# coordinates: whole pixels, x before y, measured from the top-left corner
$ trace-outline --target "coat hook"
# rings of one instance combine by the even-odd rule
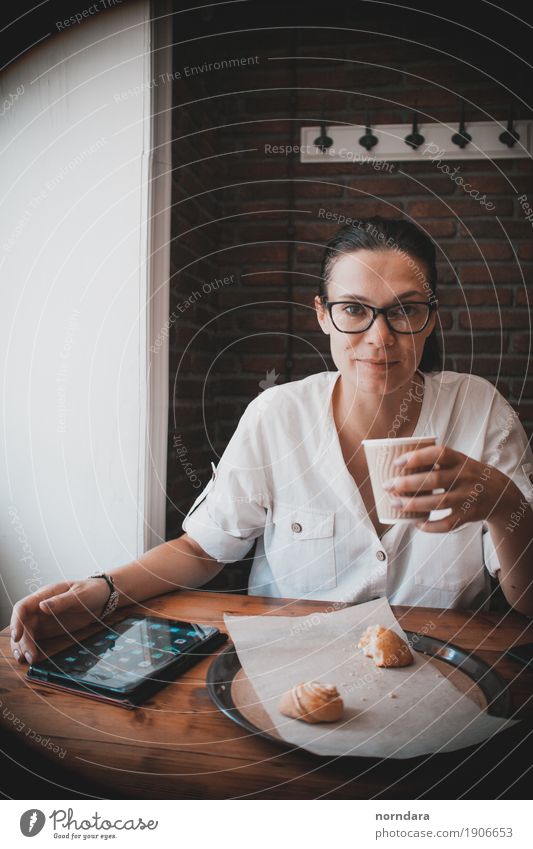
[[[320,134],[314,141],[314,145],[319,148],[322,153],[326,153],[327,150],[331,147],[333,143],[333,139],[327,135],[327,128],[325,120],[326,119],[322,119],[320,126]]]
[[[509,115],[507,123],[507,129],[499,135],[499,141],[503,144],[510,148],[512,148],[516,142],[520,139],[520,135],[513,126],[513,103],[510,104]]]
[[[415,109],[413,113],[412,126],[411,133],[405,137],[405,143],[409,146],[415,151],[425,140],[424,136],[421,135],[418,129],[418,113],[416,110],[417,105],[415,101]]]
[[[472,139],[471,135],[466,131],[465,124],[465,111],[464,100],[461,100],[461,107],[460,122],[458,132],[453,135],[451,139],[452,143],[463,149]]]
[[[367,115],[366,126],[364,135],[359,138],[359,144],[369,151],[378,143],[378,139],[371,131],[370,126],[370,122],[368,114]]]

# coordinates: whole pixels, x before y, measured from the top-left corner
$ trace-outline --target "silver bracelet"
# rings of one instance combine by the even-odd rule
[[[103,572],[96,572],[88,576],[88,578],[104,578],[110,589],[110,594],[105,604],[102,612],[99,618],[102,619],[108,616],[115,611],[118,605],[119,597],[119,592],[116,588],[113,580],[110,576]]]

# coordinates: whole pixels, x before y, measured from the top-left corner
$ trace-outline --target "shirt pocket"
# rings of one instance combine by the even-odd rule
[[[274,504],[268,515],[264,538],[265,552],[275,580],[282,595],[290,597],[298,597],[303,594],[314,593],[335,588],[337,584],[334,537],[335,527],[335,516],[334,512]]]
[[[482,578],[484,569],[482,539],[482,522],[471,522],[444,533],[420,533],[428,537],[420,558],[420,562],[415,565],[414,583],[418,586],[445,591],[457,595],[474,580]]]

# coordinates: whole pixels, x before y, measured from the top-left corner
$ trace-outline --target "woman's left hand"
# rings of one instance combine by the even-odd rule
[[[397,505],[397,509],[427,513],[434,510],[452,509],[451,513],[443,519],[430,521],[418,520],[415,525],[422,530],[430,532],[446,532],[468,522],[486,520],[494,517],[496,512],[503,507],[502,498],[510,479],[496,468],[482,463],[446,446],[437,444],[408,452],[400,457],[404,464],[394,464],[399,475],[389,479],[387,489],[391,497],[399,496],[402,503]],[[440,494],[431,494],[434,489],[444,489]]]

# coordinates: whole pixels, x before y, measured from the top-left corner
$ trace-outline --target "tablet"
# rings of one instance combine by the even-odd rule
[[[90,697],[112,702],[130,708],[139,705],[155,692],[195,663],[200,661],[227,640],[227,636],[211,625],[200,625],[179,620],[149,616],[131,616],[80,641],[47,659],[30,666],[26,677],[32,680]]]

